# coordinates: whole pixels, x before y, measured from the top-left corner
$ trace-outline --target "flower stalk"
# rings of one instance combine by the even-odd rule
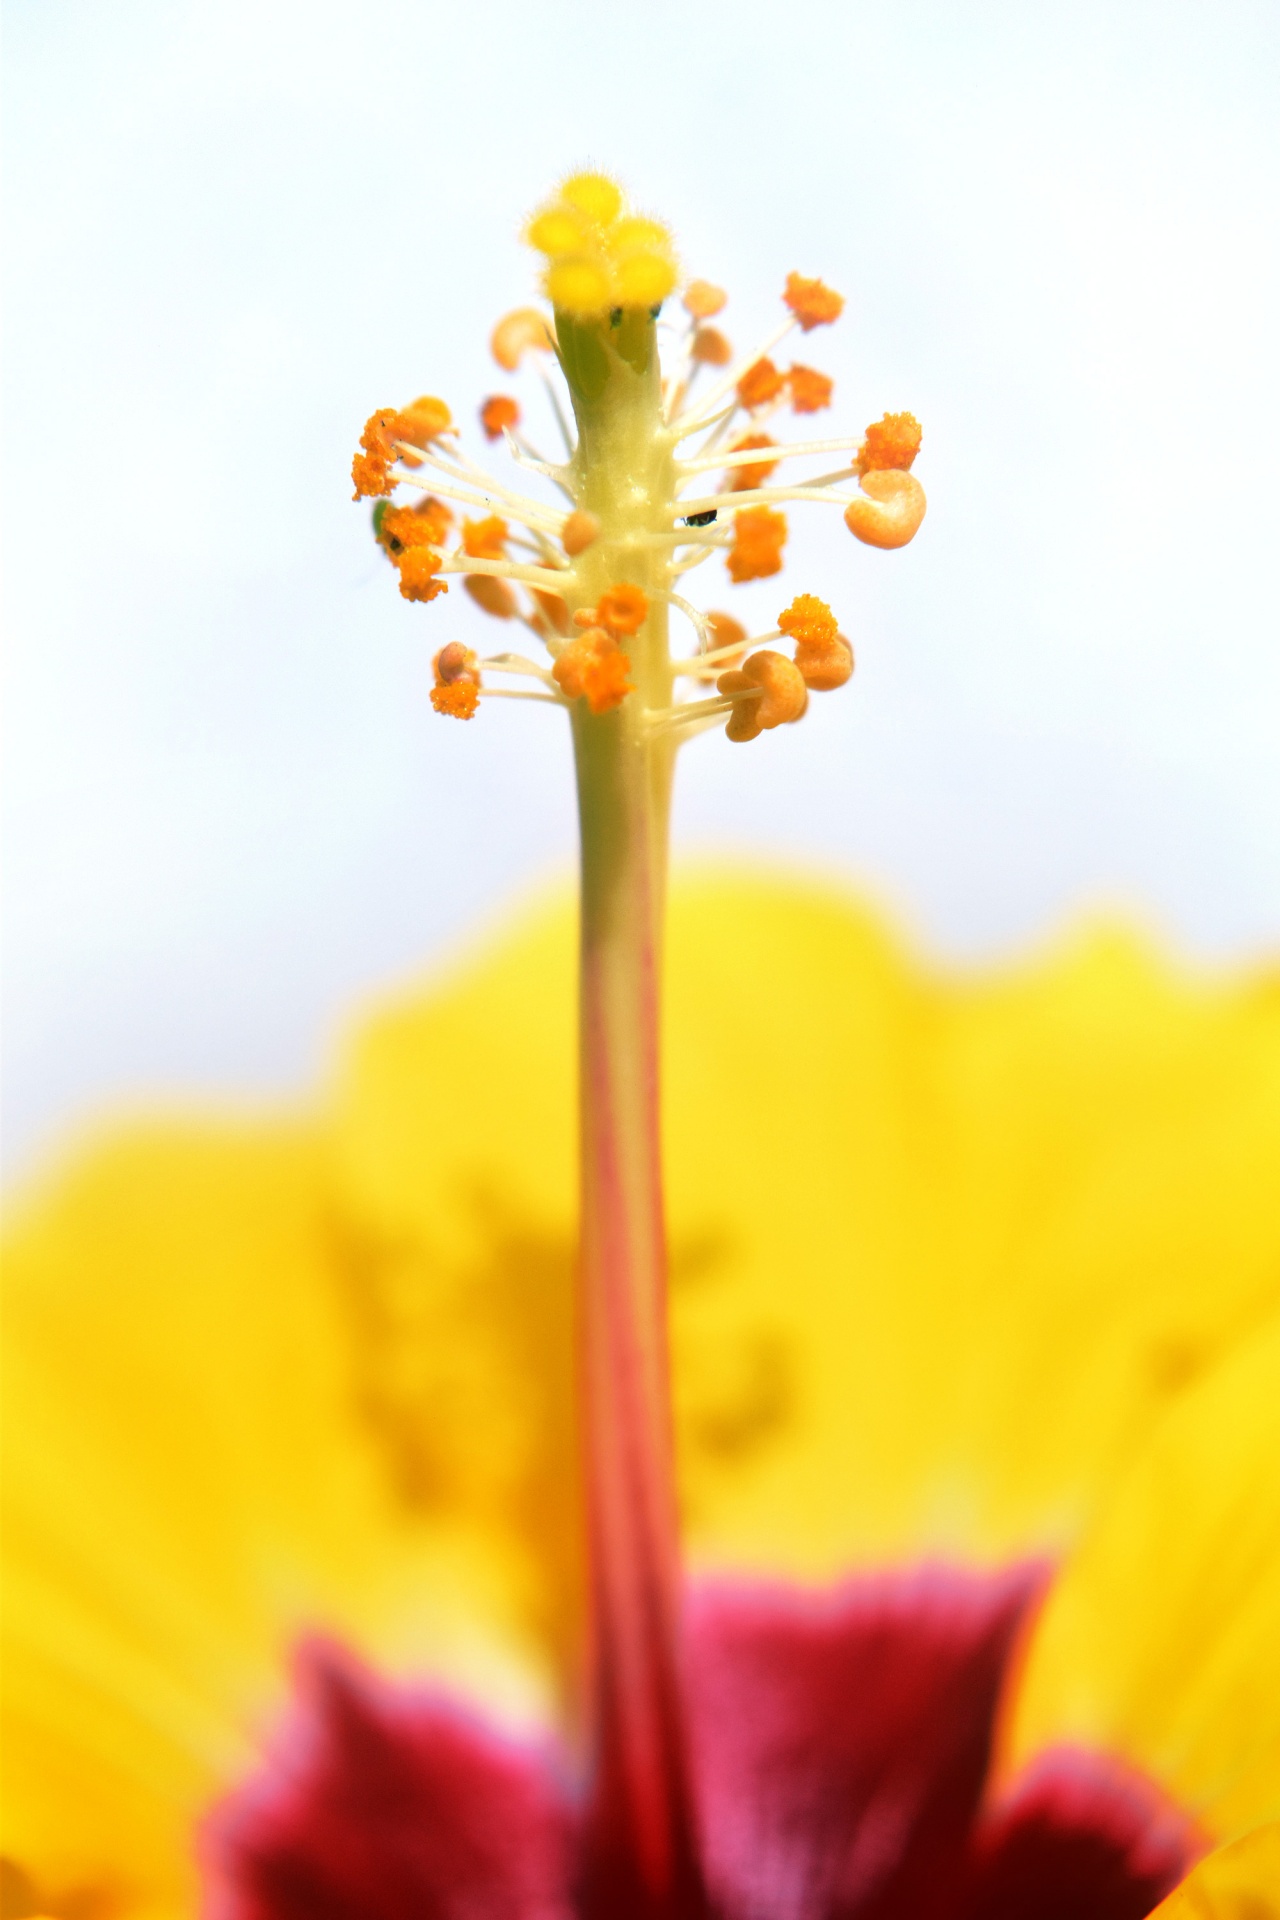
[[[678,1648],[679,1550],[674,1488],[666,1313],[667,1259],[660,1156],[658,1045],[663,901],[674,746],[644,726],[643,710],[670,704],[671,684],[664,552],[635,538],[668,526],[673,477],[670,437],[663,425],[654,320],[645,310],[631,310],[617,322],[582,323],[558,311],[557,333],[578,427],[574,493],[600,523],[600,534],[578,563],[582,591],[588,602],[621,581],[645,592],[649,614],[628,647],[637,698],[598,714],[578,700],[572,715],[581,827],[580,1079],[581,1144],[580,1349],[590,1551],[590,1778],[583,1908],[599,1915],[695,1915],[704,1911],[682,1714]]]

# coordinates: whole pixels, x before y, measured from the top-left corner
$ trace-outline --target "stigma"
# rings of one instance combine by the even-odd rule
[[[782,575],[793,507],[832,507],[864,549],[894,550],[911,542],[925,518],[925,493],[914,471],[923,433],[911,412],[889,411],[858,433],[788,438],[785,425],[833,408],[836,382],[812,361],[807,337],[839,321],[845,300],[820,278],[792,270],[782,277],[779,319],[764,339],[737,355],[723,326],[730,295],[708,278],[683,279],[671,232],[605,173],[573,173],[524,222],[523,237],[540,257],[542,305],[517,306],[496,321],[489,342],[504,388],[481,397],[471,418],[484,442],[512,463],[501,477],[470,451],[450,404],[432,394],[374,412],[365,424],[351,469],[356,497],[374,502],[374,535],[410,603],[441,600],[459,576],[464,618],[526,628],[533,648],[487,650],[462,627],[434,652],[431,705],[444,716],[469,720],[494,697],[560,705],[577,724],[618,724],[636,742],[675,746],[716,724],[741,745],[804,718],[812,696],[838,690],[853,676],[853,649],[827,601],[804,590],[779,609],[774,627],[754,635],[734,614],[700,609],[688,596],[684,576],[719,558],[733,587]],[[553,458],[533,439],[541,413],[562,444]],[[671,616],[692,628],[692,647],[670,646]],[[619,414],[609,431],[597,431],[617,388]],[[803,362],[785,350],[797,332],[806,336]]]

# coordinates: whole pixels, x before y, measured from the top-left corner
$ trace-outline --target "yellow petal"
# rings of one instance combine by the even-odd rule
[[[1280,1815],[1280,1328],[1273,1324],[1175,1406],[1128,1473],[1054,1590],[1035,1639],[1019,1704],[1015,1746],[1022,1753],[1064,1737],[1119,1751],[1159,1779],[1218,1836],[1225,1838]]]
[[[358,1396],[359,1305],[345,1288],[317,1136],[300,1128],[137,1132],[91,1155],[14,1229],[5,1261],[5,1368],[3,1833],[0,1850],[25,1866],[48,1903],[84,1889],[166,1911],[190,1905],[192,1824],[214,1796],[253,1762],[256,1735],[280,1707],[288,1648],[301,1631],[322,1626],[396,1665],[460,1664],[483,1693],[490,1658],[458,1611],[468,1595],[508,1586],[509,1568],[433,1530],[429,1514],[392,1480]]]
[[[332,1628],[390,1667],[446,1668],[465,1686],[529,1708],[538,1674],[496,1663],[493,1633],[564,1655],[577,1612],[570,1306],[574,1209],[574,914],[563,903],[365,1027],[325,1116],[311,1128],[199,1129],[130,1137],[91,1157],[31,1209],[8,1258],[6,1763],[15,1771],[5,1841],[54,1891],[107,1874],[160,1904],[184,1897],[191,1818],[246,1757],[283,1693],[283,1649],[304,1623]],[[1280,1226],[1266,1197],[1280,1133],[1280,1015],[1274,990],[1183,981],[1131,942],[1098,938],[995,980],[947,984],[911,963],[873,918],[821,888],[706,877],[678,886],[671,921],[667,1081],[677,1389],[685,1512],[699,1558],[812,1573],[935,1547],[997,1556],[1071,1538],[1119,1463],[1197,1374],[1209,1378],[1275,1302]]]
[[[1156,1909],[1150,1920],[1280,1920],[1280,1824],[1268,1824],[1204,1859],[1183,1884]]]

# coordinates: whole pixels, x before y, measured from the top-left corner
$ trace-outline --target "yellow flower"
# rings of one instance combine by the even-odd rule
[[[1280,1126],[1280,993],[1273,977],[1216,986],[1177,975],[1131,938],[1102,932],[997,977],[948,982],[913,963],[868,913],[815,887],[704,875],[674,890],[665,1063],[681,1498],[694,1568],[755,1570],[811,1581],[928,1556],[990,1568],[1043,1552],[1063,1560],[1015,1693],[1006,1769],[1063,1739],[1131,1762],[1223,1842],[1280,1813],[1280,1225],[1272,1195]],[[574,1472],[571,1299],[575,1213],[572,914],[566,903],[532,916],[430,993],[383,1011],[359,1031],[322,1109],[290,1120],[155,1127],[104,1138],[31,1199],[12,1230],[7,1261],[4,1818],[17,1912],[175,1916],[196,1910],[196,1834],[211,1807],[260,1767],[288,1698],[290,1650],[308,1630],[336,1637],[388,1675],[432,1674],[523,1725],[572,1711],[581,1574]],[[1194,1905],[1191,1887],[1170,1916],[1269,1910]]]

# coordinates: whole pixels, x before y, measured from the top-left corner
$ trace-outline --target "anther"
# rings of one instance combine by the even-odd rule
[[[757,360],[743,375],[736,386],[740,404],[750,412],[778,398],[785,386],[785,377],[768,357]]]
[[[862,497],[854,497],[845,509],[844,520],[850,531],[862,542],[883,549],[895,549],[906,545],[915,535],[925,515],[926,501],[923,488],[911,473],[899,470],[874,470],[865,474],[861,481]]]
[[[727,670],[737,665],[745,653],[748,641],[747,629],[736,619],[724,611],[710,611],[704,617],[707,644],[704,651],[718,657],[722,669]]]
[[[520,608],[516,594],[506,580],[490,574],[467,574],[463,582],[465,591],[484,612],[495,618],[508,619],[518,616]]]
[[[648,598],[639,587],[624,582],[608,587],[600,597],[594,611],[594,621],[616,637],[627,637],[635,634],[646,619],[648,612]]]
[[[521,415],[519,405],[513,397],[505,395],[494,395],[486,399],[480,410],[479,416],[482,427],[487,439],[493,441],[500,439],[506,430],[513,430],[519,423]]]
[[[570,557],[576,557],[595,542],[601,532],[601,522],[596,515],[585,509],[577,509],[568,515],[561,531],[561,541],[565,551]]]
[[[730,493],[749,491],[762,487],[776,470],[779,463],[777,459],[744,464],[736,464],[725,472],[721,483],[723,490]],[[767,434],[759,433],[738,437],[732,441],[727,451],[735,453],[775,447],[776,443]]]
[[[529,350],[544,352],[554,350],[555,334],[550,317],[538,309],[520,308],[507,313],[498,322],[491,337],[490,347],[494,359],[505,371],[512,372],[517,369],[525,352]]]
[[[441,553],[429,547],[414,547],[405,550],[397,559],[400,581],[400,593],[406,600],[428,602],[448,591],[446,583],[436,577],[443,563]]]
[[[814,326],[833,323],[843,311],[844,298],[816,278],[806,278],[795,272],[788,275],[783,296],[784,301],[804,331],[808,333]]]
[[[868,427],[858,454],[858,463],[862,473],[884,470],[909,470],[919,451],[922,441],[922,429],[917,419],[908,412],[896,414],[885,414],[881,421]]]
[[[816,370],[793,363],[787,375],[793,412],[797,414],[807,414],[822,410],[830,405],[834,383],[830,377]]]
[[[616,638],[600,626],[592,626],[572,640],[562,650],[551,668],[553,677],[568,699],[585,698],[591,713],[598,715],[617,707],[633,689],[630,679],[630,659],[619,647]]]
[[[717,367],[728,365],[733,356],[731,343],[721,331],[713,327],[699,326],[694,335],[690,351],[693,361]]]
[[[785,515],[766,506],[756,506],[738,511],[734,517],[733,544],[726,559],[731,578],[738,583],[775,574],[782,569],[782,548],[787,538],[787,523]]]
[[[720,313],[727,303],[727,295],[724,290],[705,280],[695,280],[688,285],[684,293],[682,302],[687,312],[697,321],[703,321]]]
[[[749,656],[741,668],[722,674],[717,681],[717,690],[722,696],[732,698],[736,703],[725,730],[727,739],[740,743],[753,739],[763,731],[801,718],[807,704],[807,689],[798,668],[782,654],[766,649]]]

